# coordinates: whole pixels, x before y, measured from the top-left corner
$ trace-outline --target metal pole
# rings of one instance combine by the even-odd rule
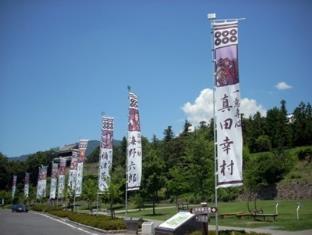
[[[218,202],[217,183],[218,172],[217,157],[217,150],[216,146],[217,142],[216,137],[217,137],[216,128],[215,106],[215,71],[214,73],[215,67],[215,58],[213,38],[213,24],[216,19],[216,14],[214,13],[209,13],[208,16],[211,26],[211,39],[212,51],[211,49],[212,57],[212,70],[213,90],[213,122],[214,128],[213,126],[214,138],[214,166],[215,186],[215,207],[218,208]],[[215,229],[216,235],[218,235],[218,209],[215,215]]]
[[[76,200],[76,196],[74,192],[74,202],[73,209],[74,213],[76,210],[75,211]]]
[[[97,212],[98,214],[99,206],[99,193],[97,191]]]
[[[128,186],[128,157],[127,159],[128,153],[128,139],[127,142],[127,148],[126,165],[125,163],[126,167],[126,184],[125,199],[125,216],[127,216],[128,212],[128,205],[127,200],[128,194],[127,196]],[[131,87],[130,86],[126,87],[128,88],[128,100],[129,98],[129,92],[131,91]]]

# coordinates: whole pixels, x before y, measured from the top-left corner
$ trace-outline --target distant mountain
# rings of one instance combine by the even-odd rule
[[[88,143],[86,151],[86,156],[89,156],[96,148],[100,146],[100,141],[96,140],[89,140]]]
[[[86,152],[86,156],[89,156],[96,148],[100,146],[100,141],[96,140],[89,140]],[[74,148],[78,148],[78,143],[75,143],[71,144],[67,144],[61,147],[58,147],[52,149],[56,151],[61,151],[68,150]],[[32,155],[33,154],[24,154],[24,155],[13,157],[8,158],[8,160],[13,161],[25,161],[28,157]],[[119,146],[121,143],[121,141],[119,140],[113,140],[113,145],[115,146]]]
[[[22,155],[17,157],[9,157],[8,160],[11,161],[24,161],[30,156],[32,155],[30,154],[24,154],[26,155]]]

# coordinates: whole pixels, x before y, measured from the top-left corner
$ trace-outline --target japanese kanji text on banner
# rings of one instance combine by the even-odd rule
[[[99,171],[99,176],[98,185],[99,191],[105,192],[108,188],[108,184],[110,179],[110,171],[112,166],[113,148],[113,123],[114,119],[110,117],[102,116],[101,138],[100,150]]]
[[[58,163],[52,163],[52,172],[51,176],[50,191],[50,199],[56,199],[56,195],[57,181],[58,167]]]
[[[40,167],[39,168],[39,172],[37,186],[37,193],[36,198],[39,199],[46,197],[46,184],[47,170],[47,166],[42,166]]]
[[[129,99],[130,103],[129,110],[128,135],[127,158],[127,190],[130,191],[139,189],[141,181],[142,169],[142,156],[141,137],[140,122],[139,118],[138,101],[137,96],[133,93],[129,91]]]
[[[76,188],[75,195],[78,196],[80,196],[82,192],[83,171],[83,167],[86,151],[88,143],[88,140],[82,139],[81,139],[79,143],[79,156],[77,166],[77,171]]]
[[[17,176],[15,175],[13,176],[12,191],[12,198],[13,200],[15,196],[16,188]]]
[[[62,157],[60,159],[60,163],[58,173],[58,197],[59,199],[64,197],[65,181],[65,177],[66,163],[66,159]]]
[[[235,22],[218,23],[216,22],[213,23],[214,52],[215,62],[215,112],[217,135],[217,147],[218,179],[217,188],[238,186],[242,185],[242,133],[241,126],[240,103],[240,93],[238,69],[238,58],[237,54],[238,46],[238,24],[236,20]]]
[[[29,173],[27,172],[25,173],[24,184],[24,197],[27,198],[29,197]]]
[[[68,185],[69,189],[72,194],[75,192],[77,177],[77,168],[79,153],[77,150],[73,150],[72,152],[71,161],[69,172]]]

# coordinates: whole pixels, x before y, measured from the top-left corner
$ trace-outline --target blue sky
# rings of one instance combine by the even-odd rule
[[[240,23],[239,36],[239,62],[242,104],[242,108],[248,115],[260,110],[264,115],[266,110],[279,105],[280,99],[285,99],[290,113],[301,101],[311,102],[311,92],[312,84],[310,74],[312,45],[312,1],[297,0],[211,1],[100,1],[81,1],[1,0],[0,8],[0,152],[8,156],[15,156],[76,142],[81,138],[100,139],[100,118],[102,111],[115,118],[115,138],[120,139],[127,134],[127,115],[128,109],[127,86],[130,85],[139,98],[142,134],[150,139],[154,134],[159,138],[163,138],[163,131],[170,124],[177,135],[181,129],[186,118],[195,124],[201,119],[210,119],[212,103],[211,97],[212,79],[210,25],[207,19],[207,12],[215,12],[219,18],[245,17],[248,19]]]

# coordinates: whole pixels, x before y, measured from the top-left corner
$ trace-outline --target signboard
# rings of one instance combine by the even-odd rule
[[[215,207],[199,207],[195,208],[192,208],[192,213],[195,214],[212,214],[217,212],[217,208]]]
[[[166,221],[159,225],[160,229],[161,228],[172,230],[175,230],[183,224],[195,216],[195,215],[189,212],[178,212],[177,214],[170,218]]]
[[[215,214],[217,212],[217,208],[215,207],[199,207],[195,208],[192,208],[192,213],[196,215],[195,219],[196,219],[197,222],[207,223],[209,215],[210,214]]]

